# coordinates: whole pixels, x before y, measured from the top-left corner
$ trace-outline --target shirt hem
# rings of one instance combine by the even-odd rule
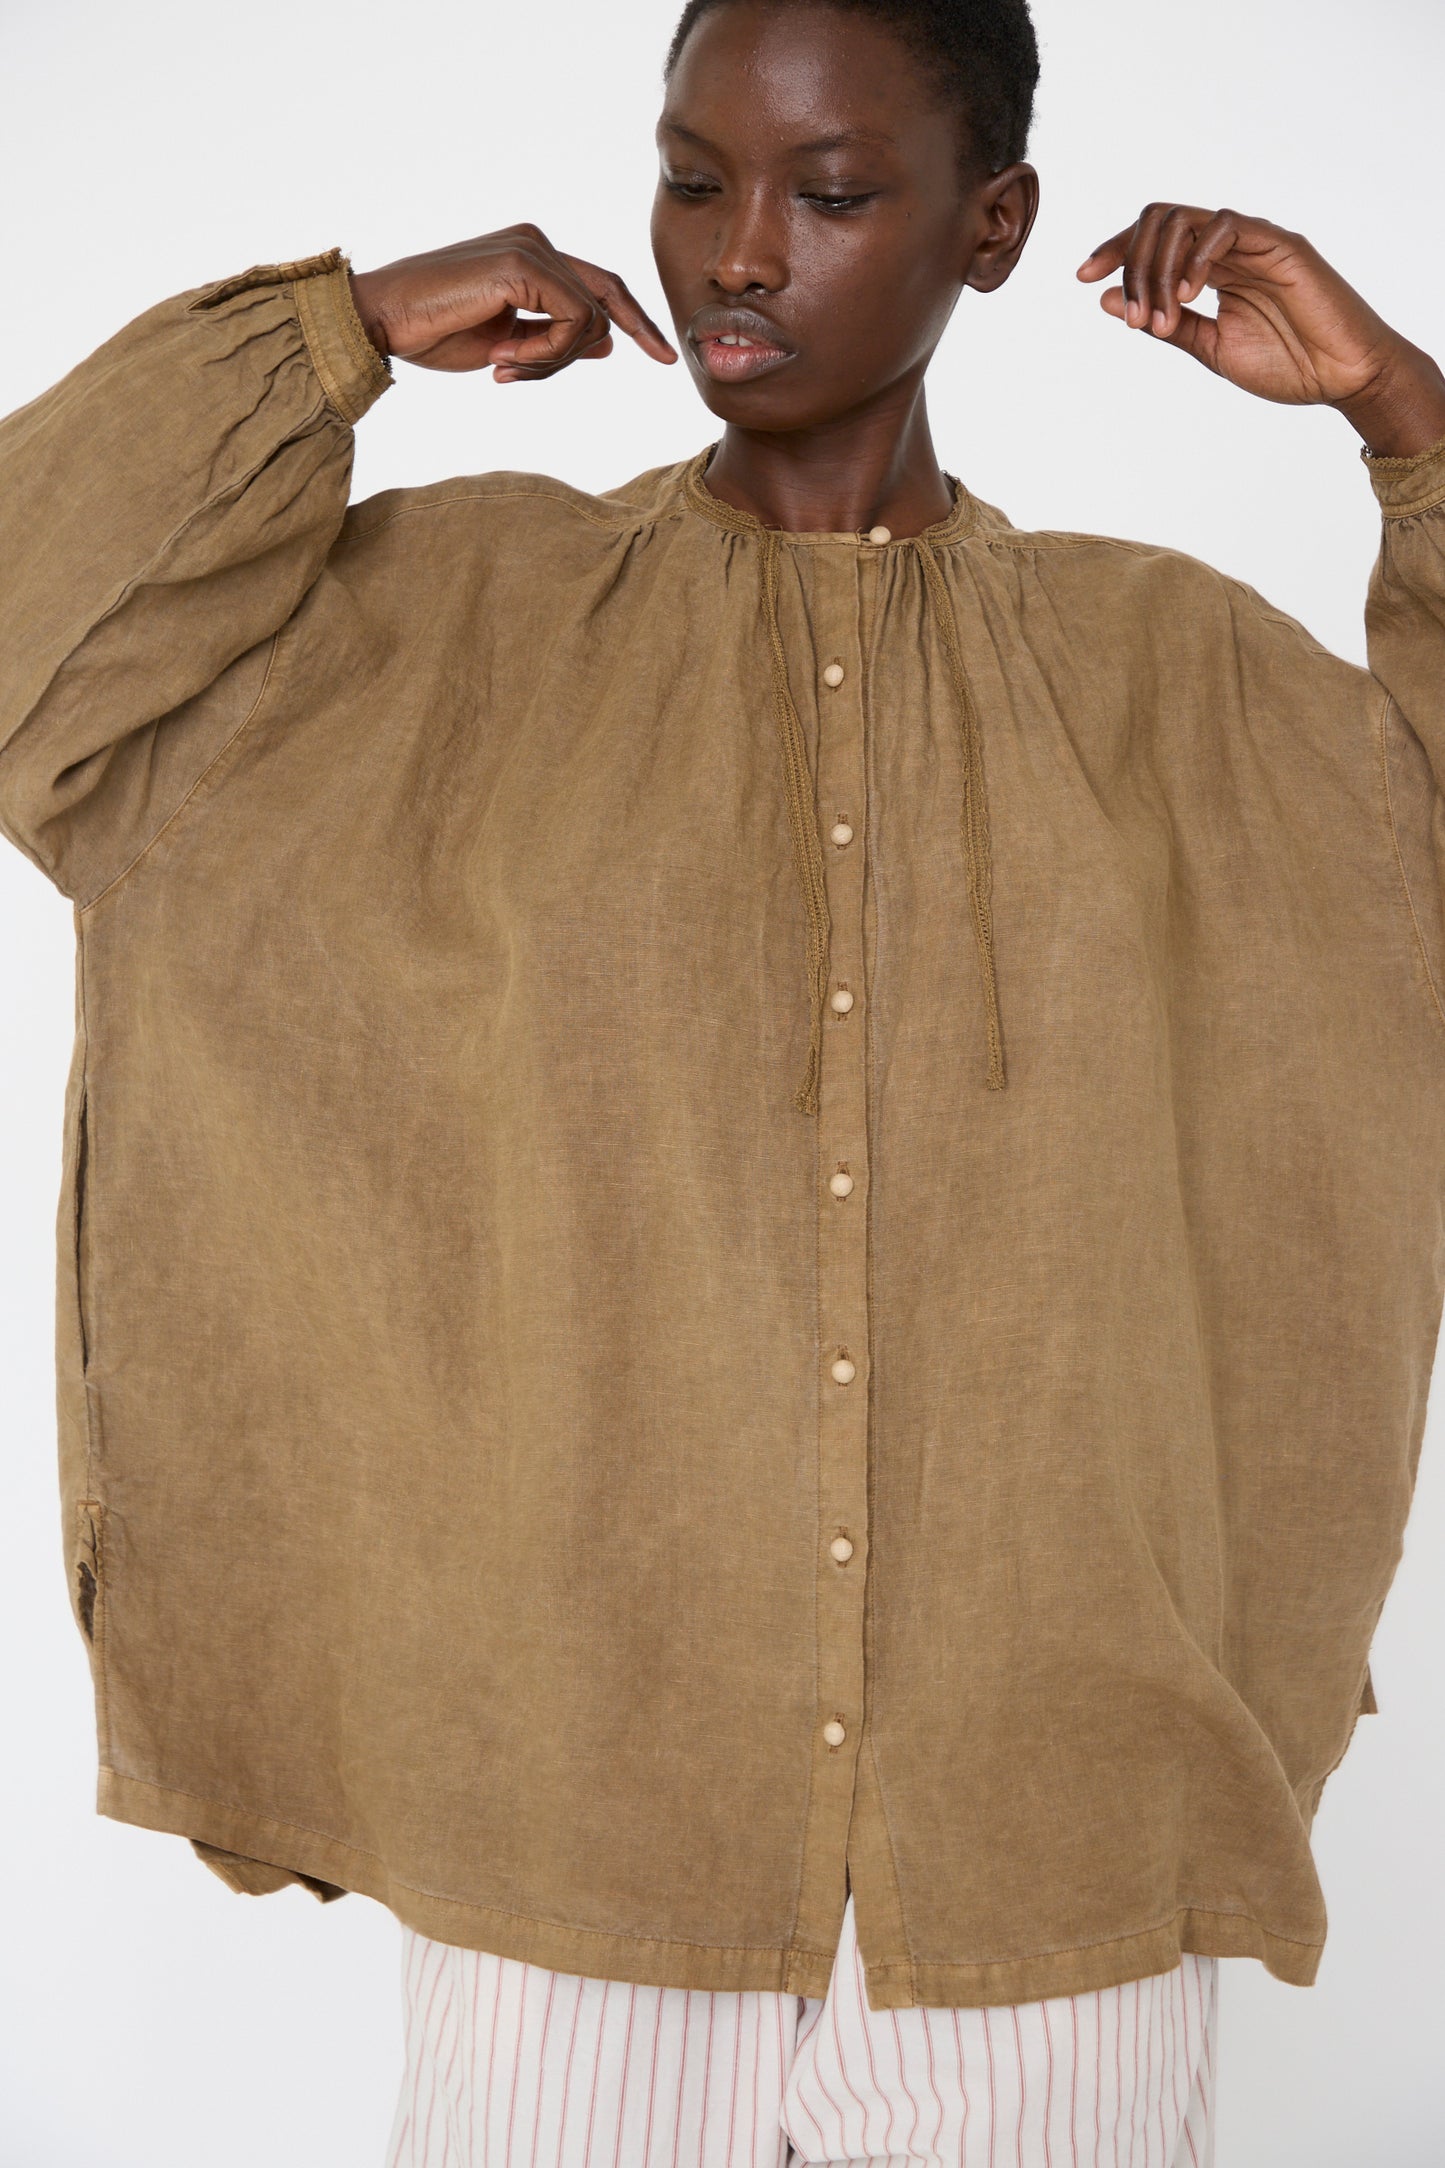
[[[584,1928],[426,1891],[397,1878],[382,1860],[333,1836],[100,1768],[96,1811],[112,1820],[182,1837],[273,1871],[229,1884],[259,1894],[292,1881],[359,1893],[381,1903],[404,1925],[429,1939],[509,1957],[541,1968],[615,1981],[717,1992],[773,1992],[821,1999],[828,1991],[835,1951],[697,1943]],[[872,2009],[1004,2005],[1097,1991],[1176,1968],[1184,1954],[1255,1958],[1287,1985],[1313,1985],[1323,1944],[1278,1934],[1245,1914],[1188,1905],[1147,1930],[1079,1947],[990,1963],[863,1959],[866,1997]]]

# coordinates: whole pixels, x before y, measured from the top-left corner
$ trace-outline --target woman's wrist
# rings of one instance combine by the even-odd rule
[[[1369,452],[1380,457],[1412,457],[1445,439],[1445,374],[1431,356],[1404,342],[1362,393],[1334,402],[1362,438]]]
[[[391,350],[386,335],[384,321],[376,307],[376,298],[372,274],[349,272],[349,281],[353,303],[357,316],[371,342],[383,360],[389,360]]]

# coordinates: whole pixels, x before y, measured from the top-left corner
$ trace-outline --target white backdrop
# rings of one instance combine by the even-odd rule
[[[1307,231],[1393,322],[1445,357],[1435,115],[1445,70],[1445,8],[1423,0],[1219,0],[1186,10],[1149,0],[1035,0],[1046,71],[1035,149],[1045,206],[1021,272],[1000,298],[964,300],[930,383],[942,459],[1020,523],[1094,529],[1179,545],[1252,582],[1341,653],[1363,659],[1361,601],[1378,531],[1354,436],[1336,415],[1267,408],[1104,318],[1071,273],[1090,247],[1160,194],[1232,205]],[[400,2064],[396,1924],[370,1901],[232,1897],[175,1839],[118,1827],[93,1816],[94,1740],[84,1651],[67,1607],[55,1490],[51,1280],[62,1089],[72,1030],[70,908],[17,853],[0,845],[0,1736],[0,2163],[30,2168],[379,2168]],[[543,11],[474,0],[251,0],[243,10],[160,0],[0,0],[1,412],[27,400],[153,299],[251,264],[345,245],[358,269],[528,216],[564,247],[618,269],[661,318],[646,238],[659,72],[674,0],[555,0]],[[1363,1720],[1316,1824],[1332,1932],[1315,1989],[1281,1987],[1244,1960],[1225,1964],[1219,2168],[1434,2168],[1445,2156],[1445,1730],[1438,1686],[1445,1636],[1445,1446],[1437,1392],[1407,1551],[1375,1644],[1380,1715]],[[613,362],[510,388],[410,371],[359,428],[356,493],[482,467],[542,468],[599,488],[697,448],[715,433],[680,369],[662,371],[621,342]]]

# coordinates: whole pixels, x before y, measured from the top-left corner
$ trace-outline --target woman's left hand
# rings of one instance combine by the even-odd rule
[[[1445,375],[1432,359],[1387,325],[1301,234],[1230,211],[1159,202],[1148,205],[1134,225],[1100,245],[1078,270],[1080,280],[1093,284],[1123,269],[1123,284],[1104,291],[1101,304],[1109,315],[1182,349],[1233,384],[1260,397],[1287,404],[1329,404],[1341,409],[1375,453],[1408,457],[1445,439]],[[1208,286],[1218,294],[1217,318],[1188,307]]]

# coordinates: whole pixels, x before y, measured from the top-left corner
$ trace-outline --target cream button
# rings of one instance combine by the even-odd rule
[[[867,538],[870,543],[877,545],[882,545],[892,541],[891,531],[886,526],[878,525],[869,530]]]
[[[846,1737],[845,1727],[837,1719],[827,1721],[823,1727],[823,1737],[830,1746],[837,1746],[842,1744]]]
[[[844,667],[839,662],[832,662],[822,672],[823,682],[831,688],[835,688],[843,683],[845,675]]]
[[[831,1176],[829,1186],[831,1193],[837,1198],[845,1198],[850,1195],[854,1187],[854,1179],[846,1170],[840,1169]]]
[[[851,1383],[856,1375],[856,1365],[845,1355],[835,1360],[831,1366],[831,1375],[835,1382],[844,1385]]]
[[[837,822],[830,831],[830,839],[834,845],[840,848],[844,847],[853,841],[854,829],[848,822]]]
[[[832,1540],[829,1546],[831,1556],[840,1563],[846,1563],[853,1554],[854,1546],[846,1536],[839,1535]]]
[[[848,989],[840,987],[834,991],[830,998],[830,1005],[834,1012],[840,1015],[846,1015],[854,1005],[854,996]]]

